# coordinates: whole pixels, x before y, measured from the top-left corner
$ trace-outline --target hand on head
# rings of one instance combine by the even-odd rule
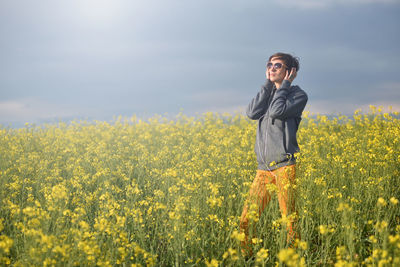
[[[286,73],[285,80],[287,80],[291,82],[294,82],[292,81],[296,78],[297,74],[296,68],[293,67],[289,73],[289,70],[286,70]]]

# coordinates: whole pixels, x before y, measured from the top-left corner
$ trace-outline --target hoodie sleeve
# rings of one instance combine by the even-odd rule
[[[271,118],[283,120],[292,117],[296,117],[300,116],[303,111],[308,100],[308,96],[303,90],[299,89],[295,89],[296,87],[291,87],[290,81],[284,80],[280,89],[276,91],[276,92],[271,102],[270,111],[270,116]],[[295,90],[294,92],[291,90]]]
[[[269,80],[267,80],[266,84],[262,86],[262,87],[261,91],[257,93],[257,94],[248,105],[246,112],[247,115],[250,119],[255,120],[259,119],[262,115],[264,115],[268,108],[268,101],[272,91],[273,83]]]

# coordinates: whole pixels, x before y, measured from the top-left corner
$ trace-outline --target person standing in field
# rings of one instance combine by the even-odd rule
[[[295,203],[293,187],[295,183],[295,160],[294,153],[299,152],[296,135],[301,119],[301,115],[306,105],[308,98],[306,93],[296,85],[292,85],[299,69],[299,63],[298,59],[289,54],[281,53],[276,53],[269,58],[266,70],[266,83],[248,105],[246,113],[251,120],[258,120],[258,125],[255,148],[258,164],[258,168],[242,213],[240,223],[241,232],[245,234],[245,238],[242,242],[242,253],[248,256],[252,255],[249,233],[249,227],[252,226],[252,234],[255,235],[254,222],[252,218],[255,213],[259,217],[269,202],[273,191],[277,191],[279,205],[282,216],[286,222],[287,238],[287,243],[292,244],[299,236],[295,228]]]

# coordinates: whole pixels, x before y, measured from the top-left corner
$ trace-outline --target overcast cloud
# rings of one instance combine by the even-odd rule
[[[0,0],[0,124],[19,127],[26,122],[35,123],[58,120],[83,119],[109,120],[118,115],[145,117],[166,113],[173,115],[181,111],[186,114],[193,115],[209,111],[220,112],[242,112],[265,80],[265,64],[269,56],[278,51],[291,53],[300,58],[300,72],[294,82],[308,93],[309,101],[306,110],[326,114],[337,113],[348,114],[359,108],[367,109],[369,105],[393,106],[394,110],[400,110],[400,77],[397,70],[400,62],[399,45],[400,1],[394,0],[280,0],[187,1],[171,0],[130,1],[126,0],[90,0],[56,1]]]

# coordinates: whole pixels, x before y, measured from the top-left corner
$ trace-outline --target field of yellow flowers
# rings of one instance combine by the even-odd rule
[[[238,225],[243,205],[257,167],[253,148],[255,140],[256,123],[241,115],[225,115],[210,113],[197,117],[187,117],[182,114],[171,120],[158,115],[144,122],[135,117],[107,122],[78,122],[43,125],[31,125],[18,129],[0,127],[0,265],[26,266],[276,266],[400,266],[400,121],[397,113],[383,113],[373,109],[367,115],[358,111],[351,117],[308,116],[305,112],[298,134],[301,151],[298,155],[296,191],[297,195],[298,225],[301,238],[293,248],[286,245],[285,218],[280,217],[277,199],[273,200],[257,221],[258,236],[252,239],[255,257],[247,261],[239,253],[239,241],[243,238]]]

